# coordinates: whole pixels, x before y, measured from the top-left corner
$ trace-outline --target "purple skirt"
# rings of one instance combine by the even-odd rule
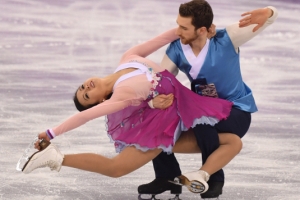
[[[172,105],[168,108],[164,110],[150,108],[147,102],[153,97],[151,96],[138,106],[131,106],[112,114],[106,116],[106,123],[108,135],[115,146],[117,152],[121,151],[127,146],[134,146],[142,151],[146,151],[150,149],[160,148],[165,152],[172,153],[172,149],[181,132],[186,130],[199,124],[206,124],[213,125],[217,123],[221,120],[226,119],[230,113],[233,104],[226,100],[201,96],[196,94],[184,86],[172,74],[166,70],[156,74],[156,75],[161,77],[154,91],[159,94],[174,94],[174,100]]]

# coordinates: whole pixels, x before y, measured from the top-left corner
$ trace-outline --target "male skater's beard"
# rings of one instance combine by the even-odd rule
[[[192,38],[186,39],[184,37],[180,37],[181,41],[181,43],[185,45],[190,44],[197,39],[198,39],[198,36],[195,30],[194,35]]]

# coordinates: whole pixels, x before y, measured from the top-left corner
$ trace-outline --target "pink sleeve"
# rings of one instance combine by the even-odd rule
[[[58,126],[54,128],[52,128],[52,132],[53,130],[55,136],[59,135],[76,128],[86,123],[91,120],[116,112],[125,108],[131,105],[133,99],[136,99],[136,95],[134,91],[129,87],[120,87],[114,91],[113,95],[110,99],[91,108],[81,112],[77,113],[66,120]]]
[[[146,57],[152,53],[156,51],[160,48],[169,43],[179,38],[177,35],[175,35],[176,28],[175,28],[158,35],[158,36],[143,43],[133,47],[126,51],[123,55],[120,61],[120,65],[122,63],[128,62],[130,59],[134,59],[135,56],[142,57]]]

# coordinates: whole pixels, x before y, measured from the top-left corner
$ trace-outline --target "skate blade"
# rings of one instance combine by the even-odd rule
[[[160,200],[162,199],[157,199],[156,196],[157,194],[139,194],[138,199],[139,200]],[[179,198],[179,194],[178,194],[176,195],[175,196],[175,197],[167,199],[170,200],[182,200]],[[149,198],[143,198],[142,195],[146,195],[150,196],[151,195],[151,197]]]
[[[167,181],[176,185],[184,186],[182,183],[175,181],[168,180],[170,181]]]
[[[185,185],[189,184],[189,180],[185,177],[181,175],[181,176],[175,178],[174,181],[169,180],[169,182],[174,184],[182,186],[187,186]]]
[[[139,200],[159,200],[161,199],[156,199],[155,194],[139,194],[138,199]],[[144,195],[150,196],[152,197],[146,198],[141,196],[143,195],[146,196]]]
[[[197,181],[193,180],[195,181],[189,181],[186,177],[181,175],[182,176],[176,177],[174,181],[168,181],[174,184],[184,186],[188,188],[191,192],[196,193],[201,193],[205,190],[205,186],[201,183]]]
[[[34,144],[39,140],[38,137],[35,137],[34,139],[28,146],[25,150],[23,154],[19,160],[18,161],[16,166],[16,170],[21,172],[21,170],[22,172],[32,157],[34,155],[40,151],[36,151],[34,147]],[[44,150],[50,143],[50,142],[43,140],[41,140],[39,144],[41,148],[40,152],[41,151]]]

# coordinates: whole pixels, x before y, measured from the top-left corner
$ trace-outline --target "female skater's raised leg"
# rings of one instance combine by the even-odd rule
[[[52,170],[60,171],[61,166],[66,166],[88,171],[99,173],[107,176],[114,177],[119,177],[127,174],[139,168],[147,163],[156,157],[163,150],[159,149],[149,150],[145,152],[140,151],[134,147],[127,147],[120,153],[116,156],[112,158],[108,158],[101,155],[90,153],[75,154],[65,155],[61,154],[59,150],[51,143],[46,149],[40,151],[33,155],[25,166],[22,171],[25,173],[29,173],[35,169],[43,167],[48,167]]]
[[[116,156],[112,158],[108,158],[98,154],[89,153],[77,154],[66,155],[62,165],[79,169],[99,173],[111,177],[120,177],[136,170],[144,165],[156,157],[162,150],[158,149],[150,150],[143,152],[139,150],[132,146],[131,147],[127,147],[120,153]]]

